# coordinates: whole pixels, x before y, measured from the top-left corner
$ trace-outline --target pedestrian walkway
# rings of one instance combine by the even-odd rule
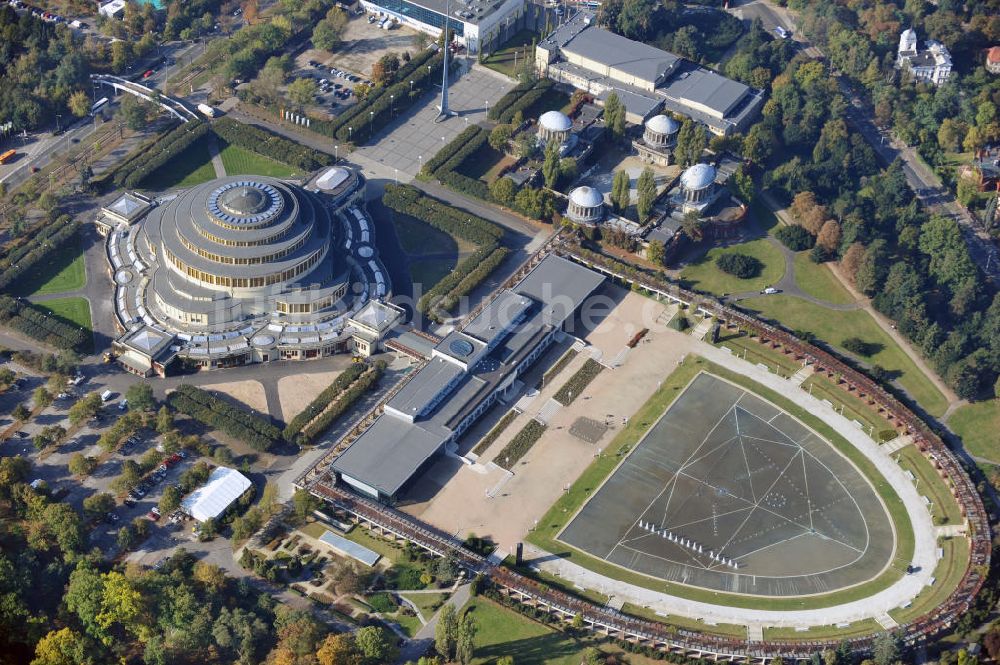
[[[912,435],[905,435],[903,436],[899,436],[883,445],[883,449],[887,454],[891,454],[913,443],[913,439]]]
[[[715,324],[712,318],[705,318],[696,326],[691,334],[696,339],[701,340],[705,337]]]
[[[883,613],[875,617],[876,621],[886,630],[893,630],[898,627],[898,623],[887,613]]]
[[[412,639],[407,642],[401,650],[397,662],[403,663],[416,660],[425,654],[433,643],[437,624],[441,611],[447,606],[451,606],[458,610],[465,606],[471,596],[470,585],[467,583],[458,587],[448,600],[423,626]]]
[[[759,623],[750,623],[747,627],[747,637],[749,642],[763,642],[763,625]]]
[[[810,365],[808,365],[803,367],[790,377],[789,381],[795,385],[800,387],[814,372],[814,368]]]

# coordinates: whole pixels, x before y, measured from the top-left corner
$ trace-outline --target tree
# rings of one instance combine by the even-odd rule
[[[490,195],[499,203],[503,205],[510,206],[514,201],[517,191],[514,181],[510,177],[504,176],[493,181],[489,186]]]
[[[68,463],[68,469],[72,474],[80,476],[86,476],[91,474],[96,467],[97,463],[96,458],[77,452],[72,456]]]
[[[377,665],[394,662],[398,651],[392,633],[382,626],[367,626],[356,630],[354,642],[362,657],[362,662],[372,665]]]
[[[307,106],[313,104],[318,90],[317,84],[315,80],[310,78],[299,78],[288,85],[287,89],[288,97],[291,102],[300,106]]]
[[[439,612],[437,624],[435,628],[435,650],[446,660],[451,660],[455,650],[458,633],[458,620],[454,606],[450,604],[445,604]]]
[[[879,285],[883,283],[889,271],[888,263],[890,256],[885,241],[881,239],[876,239],[868,247],[863,256],[855,273],[855,286],[864,294],[870,296],[875,294],[878,290]]]
[[[192,578],[204,585],[214,593],[218,593],[224,589],[226,582],[226,576],[224,571],[219,566],[202,561],[198,561],[194,565],[192,572]]]
[[[647,166],[641,173],[637,181],[637,206],[638,218],[640,223],[647,219],[652,211],[653,205],[657,195],[655,177],[652,170]]]
[[[125,396],[128,402],[128,408],[132,411],[151,411],[155,406],[155,401],[153,397],[152,387],[147,383],[140,383],[131,385],[126,391]]]
[[[654,240],[650,240],[648,243],[645,251],[647,260],[657,265],[663,265],[665,261],[665,246],[662,241]]]
[[[550,141],[545,148],[543,165],[542,166],[542,173],[546,187],[550,189],[554,189],[558,183],[559,177],[559,145],[554,141]]]
[[[365,589],[367,581],[361,574],[353,562],[345,560],[334,569],[331,574],[331,582],[334,589],[338,594],[345,595],[352,595],[360,593]]]
[[[317,665],[362,665],[362,655],[357,648],[353,636],[349,633],[342,633],[338,634],[328,634],[316,652]]]
[[[628,207],[631,201],[630,190],[630,180],[628,172],[624,170],[620,170],[614,173],[610,197],[612,205],[615,211],[620,214],[624,212]]]
[[[762,262],[755,257],[749,255],[736,252],[728,252],[719,255],[715,261],[716,266],[724,272],[742,279],[749,279],[758,276],[761,272],[763,268]]]
[[[119,113],[124,121],[126,126],[130,129],[138,131],[145,127],[147,120],[147,109],[144,102],[132,95],[124,95],[120,104]],[[117,41],[115,44],[121,43]]]
[[[318,499],[306,490],[297,490],[293,496],[293,500],[294,514],[297,520],[301,523],[315,510],[319,508],[319,503]]]
[[[93,517],[104,515],[114,510],[116,505],[114,497],[108,493],[99,493],[86,497],[83,501],[83,508],[85,513]]]
[[[535,155],[538,149],[538,142],[535,134],[528,132],[521,132],[515,141],[515,152],[518,157],[522,159],[532,159]]]
[[[68,414],[71,425],[76,425],[94,416],[103,409],[103,404],[99,394],[95,391],[88,394],[79,400],[70,407]]]
[[[117,534],[116,541],[119,548],[123,551],[128,551],[133,549],[138,542],[136,531],[129,523],[120,528]]]
[[[789,249],[796,252],[811,249],[815,243],[815,238],[803,227],[796,224],[779,227],[774,234],[776,238]]]
[[[12,415],[15,421],[23,422],[28,420],[31,416],[31,412],[24,403],[20,403],[12,410]]]
[[[513,130],[511,126],[506,124],[498,124],[490,133],[488,143],[495,151],[503,152],[506,148],[513,135]]]
[[[458,627],[456,642],[456,659],[463,665],[468,665],[472,660],[474,653],[474,643],[477,627],[474,616],[472,612],[465,612]]]
[[[263,488],[260,501],[260,508],[268,516],[275,514],[279,508],[278,486],[274,482],[268,481]]]
[[[899,634],[889,631],[877,633],[872,650],[872,659],[876,665],[893,665],[899,660],[901,653],[901,642]]]
[[[816,245],[821,247],[829,254],[834,254],[837,250],[839,246],[841,235],[841,229],[839,224],[833,220],[827,220],[821,228],[816,240]]]
[[[181,498],[180,491],[172,485],[168,485],[163,491],[159,504],[160,511],[164,514],[168,514],[174,511],[179,507]]]
[[[86,92],[81,90],[73,93],[67,101],[68,108],[73,115],[79,118],[85,117],[91,111],[91,104],[90,99]]]
[[[605,124],[614,139],[619,140],[623,138],[625,133],[625,109],[623,105],[615,92],[611,92],[605,100],[604,111]]]
[[[317,23],[313,30],[312,37],[313,44],[318,48],[324,50],[334,50],[339,44],[344,30],[347,24],[347,14],[336,6],[329,11],[324,19]]]
[[[841,259],[840,264],[842,269],[847,277],[852,283],[856,283],[856,275],[864,256],[865,250],[864,246],[859,242],[854,242],[848,248]]]
[[[31,661],[31,665],[89,665],[95,662],[91,655],[95,649],[84,636],[69,628],[62,629],[47,633],[37,644],[35,650],[35,658]]]
[[[156,431],[161,434],[166,434],[173,429],[173,416],[165,404],[158,410],[156,418]]]
[[[684,234],[691,240],[695,242],[701,241],[704,236],[704,225],[697,211],[693,210],[688,212],[682,217],[681,224],[681,228]]]
[[[45,408],[52,404],[53,400],[52,394],[44,387],[40,386],[33,391],[33,403],[36,408]]]
[[[390,83],[393,79],[400,66],[400,62],[398,56],[393,53],[388,53],[373,64],[371,78],[375,85],[384,87]]]
[[[675,157],[680,167],[685,168],[698,162],[707,145],[707,136],[703,126],[689,119],[685,119],[682,124],[677,136],[677,142],[674,152]]]

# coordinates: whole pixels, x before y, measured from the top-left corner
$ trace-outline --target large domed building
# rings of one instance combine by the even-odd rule
[[[664,115],[656,115],[645,122],[642,137],[632,142],[641,159],[645,162],[665,167],[670,165],[673,160],[673,151],[676,146],[680,124],[670,116]]]
[[[260,175],[219,178],[187,190],[153,208],[140,223],[120,226],[108,234],[108,252],[116,287],[116,312],[123,335],[114,345],[125,367],[141,374],[164,373],[162,359],[179,356],[204,369],[280,359],[307,359],[350,350],[352,336],[351,318],[371,300],[388,296],[388,283],[374,247],[373,227],[363,211],[364,180],[357,173],[336,166],[317,178],[312,189]]]
[[[685,213],[693,211],[703,214],[719,197],[723,189],[717,185],[716,180],[717,172],[714,166],[704,163],[698,163],[691,166],[683,172],[680,178],[680,192],[682,209]]]
[[[571,191],[568,198],[568,205],[566,215],[572,221],[584,224],[595,224],[603,218],[603,195],[595,188],[588,186],[579,186]]]
[[[545,146],[553,142],[559,145],[560,156],[565,156],[574,148],[579,140],[578,136],[573,131],[573,121],[565,114],[557,110],[549,110],[539,117],[537,134],[540,145]]]

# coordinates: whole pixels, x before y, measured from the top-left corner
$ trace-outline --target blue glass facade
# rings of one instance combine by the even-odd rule
[[[414,20],[440,29],[444,29],[445,19],[443,14],[404,0],[367,0],[370,2],[397,16]],[[453,17],[449,22],[449,29],[453,31],[456,36],[464,36],[464,23],[459,19]]]

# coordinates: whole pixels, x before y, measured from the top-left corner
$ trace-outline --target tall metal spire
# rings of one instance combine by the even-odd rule
[[[439,114],[434,122],[440,122],[448,118],[457,114],[448,107],[448,93],[449,73],[448,69],[449,61],[449,41],[450,0],[446,4],[445,22],[443,36],[443,43],[442,47],[444,55],[442,74],[442,87],[441,98],[439,106]]]

